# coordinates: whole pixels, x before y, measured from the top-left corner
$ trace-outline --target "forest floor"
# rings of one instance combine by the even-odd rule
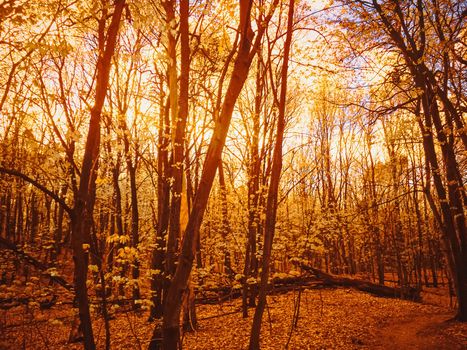
[[[323,289],[319,290],[304,290],[301,294],[300,306],[297,327],[292,330],[293,315],[298,298],[298,292],[269,296],[267,309],[263,317],[262,336],[262,349],[399,349],[448,350],[467,349],[467,325],[452,321],[453,311],[446,306],[444,299],[437,297],[439,289],[425,294],[429,303],[418,303],[395,299],[378,298],[365,293],[349,289]],[[73,318],[71,308],[56,306],[46,311],[34,310],[30,307],[19,306],[7,311],[0,311],[0,349],[81,349],[83,345],[66,343]],[[248,318],[243,319],[240,312],[241,300],[235,300],[217,305],[198,305],[197,310],[199,329],[195,332],[183,334],[183,349],[233,349],[246,349],[254,310],[250,309]],[[146,349],[154,325],[147,323],[147,314],[120,310],[111,322],[112,349]],[[101,319],[96,319],[94,325],[95,335],[99,349],[104,349],[104,328]],[[432,300],[440,301],[437,306]]]
[[[385,349],[414,349],[427,350],[431,349],[436,350],[467,349],[467,339],[459,339],[460,343],[454,337],[445,331],[453,326],[450,318],[452,314],[422,314],[420,315],[414,315],[401,319],[394,320],[388,325],[380,330],[380,341],[376,348]]]

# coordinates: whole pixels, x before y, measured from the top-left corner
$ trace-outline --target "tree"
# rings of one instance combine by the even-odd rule
[[[163,326],[163,349],[177,349],[180,342],[179,317],[183,292],[186,288],[192,267],[197,238],[202,219],[207,203],[226,138],[235,103],[248,75],[251,63],[257,51],[263,34],[277,4],[277,0],[273,3],[263,21],[259,27],[254,43],[250,17],[252,2],[241,0],[240,5],[240,17],[239,30],[241,36],[233,69],[219,117],[216,121],[214,130],[204,163],[202,173],[184,236],[176,270],[171,282],[164,307]]]
[[[87,279],[88,261],[91,244],[91,231],[96,190],[95,186],[97,174],[100,139],[101,116],[107,91],[111,65],[111,60],[115,50],[122,13],[125,5],[125,0],[118,0],[115,4],[110,23],[106,29],[107,18],[109,10],[105,4],[102,10],[102,15],[99,21],[98,34],[98,57],[96,65],[96,79],[95,100],[91,112],[88,134],[86,140],[85,152],[83,156],[78,192],[71,214],[72,245],[75,265],[75,287],[80,319],[84,337],[84,344],[86,349],[95,349],[91,318],[86,283]]]
[[[266,218],[264,236],[264,244],[262,260],[262,265],[258,304],[255,311],[249,345],[249,350],[259,349],[260,334],[262,317],[266,304],[267,287],[269,276],[270,261],[274,235],[278,202],[279,185],[282,167],[282,153],[285,124],[285,116],[287,89],[287,84],[289,57],[292,38],[295,0],[290,0],[289,4],[286,39],[284,45],[284,56],[282,66],[280,95],[278,103],[278,114],[277,131],[273,155],[273,162],[266,206]]]
[[[463,148],[467,146],[464,124],[460,112],[461,108],[462,92],[456,88],[456,77],[451,74],[457,72],[450,67],[459,63],[459,55],[451,49],[444,49],[446,41],[453,42],[458,41],[462,31],[457,25],[465,15],[461,7],[450,1],[405,1],[401,2],[391,1],[381,2],[374,0],[372,2],[356,1],[345,2],[356,16],[364,20],[362,28],[373,31],[373,38],[399,54],[404,64],[404,74],[410,77],[415,94],[411,94],[414,113],[422,134],[424,151],[430,166],[435,189],[439,202],[439,208],[432,206],[435,215],[442,220],[440,224],[448,253],[448,260],[454,277],[458,299],[458,320],[467,321],[467,245],[465,227],[465,195],[463,179],[460,173],[459,161],[456,155],[457,136]],[[442,168],[436,148],[435,137],[441,150]],[[442,67],[440,74],[435,73],[438,67]],[[398,77],[403,75],[400,71]]]

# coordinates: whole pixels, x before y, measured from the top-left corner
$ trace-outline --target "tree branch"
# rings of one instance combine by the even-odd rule
[[[58,196],[58,195],[28,176],[18,171],[1,167],[0,168],[0,173],[6,174],[20,178],[29,183],[50,197],[56,202],[71,216],[73,209],[67,205],[63,199]]]

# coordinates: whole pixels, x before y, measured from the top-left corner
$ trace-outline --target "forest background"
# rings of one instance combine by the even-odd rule
[[[194,322],[194,291],[225,286],[242,292],[243,314],[256,305],[249,348],[257,349],[269,279],[300,275],[300,265],[312,266],[331,274],[357,275],[379,284],[398,285],[402,291],[447,282],[457,297],[457,319],[467,320],[467,238],[465,230],[466,128],[467,3],[460,1],[439,0],[389,1],[173,1],[125,1],[49,0],[39,2],[5,0],[0,3],[0,71],[0,238],[2,247],[16,254],[2,263],[2,298],[10,302],[19,288],[28,302],[43,293],[49,280],[71,290],[86,350],[95,348],[92,318],[104,318],[110,347],[110,317],[125,302],[135,310],[148,310],[149,320],[162,319],[156,322],[149,346],[175,350],[180,338],[179,316],[183,312],[185,325]],[[40,279],[29,276],[28,263],[45,273]]]

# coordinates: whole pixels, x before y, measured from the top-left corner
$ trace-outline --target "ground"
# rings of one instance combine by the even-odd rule
[[[324,289],[322,290],[305,290],[301,295],[298,323],[295,329],[291,329],[294,310],[294,305],[298,305],[298,292],[269,296],[262,329],[262,349],[285,349],[288,343],[288,349],[433,349],[449,350],[467,349],[467,325],[452,321],[453,311],[447,305],[438,305],[375,297],[365,293],[347,289]],[[55,307],[50,311],[27,311],[24,305],[2,312],[0,323],[0,349],[79,349],[83,347],[78,344],[72,345],[66,344],[72,319],[69,307]],[[183,343],[185,349],[247,349],[253,311],[251,308],[249,318],[242,320],[239,299],[219,305],[201,305],[197,307],[199,322],[199,331],[184,334]],[[147,323],[147,313],[137,314],[120,310],[111,322],[112,342],[112,349],[146,349],[153,325]],[[104,330],[101,320],[96,320],[94,327],[98,348],[104,349]]]
[[[466,349],[467,345],[466,339],[458,341],[453,337],[445,333],[445,330],[455,325],[451,320],[452,314],[426,314],[410,316],[403,319],[394,320],[380,331],[380,341],[375,348],[386,349],[396,349],[443,350]]]

